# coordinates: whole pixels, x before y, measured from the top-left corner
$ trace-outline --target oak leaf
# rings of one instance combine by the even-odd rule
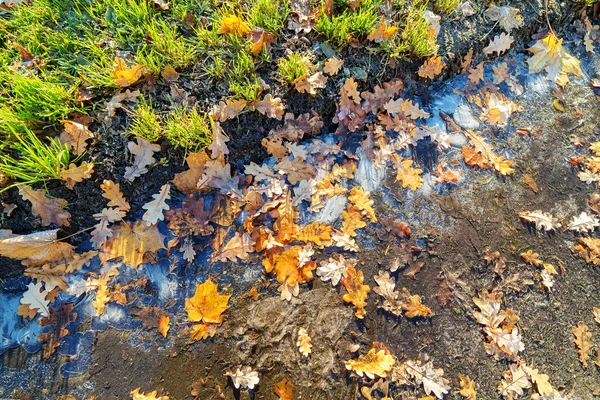
[[[68,145],[75,155],[80,155],[84,153],[88,145],[87,141],[93,137],[93,134],[86,125],[72,121],[63,121],[64,129],[60,136],[60,141]]]
[[[512,7],[506,6],[502,6],[490,5],[490,7],[486,10],[485,15],[488,18],[493,21],[497,21],[500,25],[506,32],[510,33],[514,29],[519,27],[523,25],[523,21],[522,17],[519,13],[519,9]]]
[[[359,356],[357,360],[348,360],[345,364],[347,369],[354,372],[361,377],[366,376],[371,379],[375,379],[375,376],[385,378],[394,365],[395,361],[394,357],[386,352],[384,349],[378,351],[374,348],[371,348],[367,354]]]
[[[595,216],[588,215],[586,212],[582,212],[579,216],[574,216],[570,223],[567,225],[567,229],[581,233],[587,233],[593,231],[596,227],[600,226],[600,220]]]
[[[59,260],[71,258],[74,254],[74,250],[72,245],[57,240],[57,236],[58,230],[52,230],[48,231],[38,232],[26,235],[19,235],[13,236],[0,240],[0,255],[11,258],[21,260],[26,263],[28,267],[39,266]]]
[[[343,286],[346,288],[347,292],[343,297],[344,301],[353,304],[356,308],[355,316],[360,319],[364,318],[366,314],[365,306],[367,305],[366,299],[370,290],[369,286],[363,284],[364,280],[364,276],[363,271],[359,270],[357,271],[353,266],[349,266],[346,277],[341,280]]]
[[[214,255],[215,260],[220,261],[230,260],[235,262],[239,259],[243,261],[249,260],[249,253],[254,252],[254,243],[251,236],[247,232],[241,233],[237,232],[231,239],[219,252]]]
[[[235,15],[230,15],[223,17],[220,23],[219,32],[223,34],[227,34],[229,33],[239,37],[241,37],[251,32],[251,30],[245,22],[239,17]]]
[[[142,219],[147,225],[151,225],[156,224],[159,220],[163,220],[164,218],[163,212],[170,209],[170,208],[166,201],[170,199],[170,185],[167,183],[161,187],[160,192],[152,196],[154,200],[147,203],[142,206],[143,209],[148,210],[143,214]]]
[[[138,221],[132,226],[122,221],[119,227],[112,228],[113,233],[113,237],[102,246],[103,252],[100,253],[100,259],[103,262],[122,257],[124,263],[128,264],[135,268],[145,262],[145,253],[154,253],[159,250],[165,248],[164,243],[164,236],[159,231],[156,225],[152,225],[148,226],[144,221]]]
[[[51,224],[55,224],[61,226],[69,227],[70,225],[69,219],[72,215],[67,211],[62,208],[68,204],[67,200],[55,198],[53,199],[46,197],[46,189],[35,190],[29,186],[22,186],[19,190],[20,194],[23,199],[31,202],[33,215],[41,217],[42,226],[47,226]]]
[[[274,118],[278,120],[281,120],[284,113],[284,108],[282,102],[280,98],[273,98],[271,94],[268,94],[264,96],[263,100],[256,100],[250,103],[249,106],[252,109],[256,110],[262,114],[270,118]]]
[[[418,70],[417,74],[421,77],[430,79],[434,79],[438,75],[440,74],[445,66],[445,62],[442,62],[441,56],[435,56],[435,55],[430,58],[424,62]]]
[[[230,139],[225,133],[218,122],[214,122],[212,131],[213,133],[213,139],[212,143],[208,146],[208,150],[211,150],[211,159],[217,159],[226,155],[229,154],[229,150],[226,144]]]
[[[112,73],[113,79],[113,83],[118,86],[123,87],[127,87],[132,85],[138,81],[141,77],[145,69],[143,65],[133,64],[129,67],[127,67],[124,60],[118,57],[116,57],[115,61],[117,65],[116,66]]]
[[[324,65],[323,72],[324,72],[331,76],[336,75],[344,64],[344,60],[343,59],[339,59],[335,57],[332,57],[324,61]]]
[[[514,39],[509,35],[505,33],[501,33],[500,35],[496,35],[489,45],[483,49],[485,54],[491,54],[495,52],[499,55],[508,50],[514,41]]]
[[[237,117],[240,113],[248,104],[246,100],[236,99],[228,99],[225,101],[220,101],[218,105],[214,105],[212,109],[210,114],[213,119],[220,122],[224,122],[230,119]]]
[[[61,171],[61,180],[67,181],[65,185],[68,189],[73,189],[76,182],[81,182],[85,179],[89,179],[94,171],[94,164],[86,162],[82,162],[82,163],[79,167],[72,163],[69,165],[69,169]]]
[[[544,263],[543,262],[542,260],[538,258],[539,254],[532,251],[533,250],[528,250],[527,252],[521,253],[520,252],[520,257],[522,258],[528,263],[535,266],[540,266]]]
[[[469,73],[469,77],[468,77],[471,82],[475,84],[484,80],[484,63],[483,61],[477,65],[477,67],[471,69]]]
[[[396,181],[401,181],[403,189],[404,188],[408,187],[412,190],[416,190],[420,188],[423,184],[423,180],[421,176],[423,170],[419,168],[412,168],[413,161],[404,159],[396,154],[392,154],[391,158],[397,170]]]
[[[284,200],[275,211],[276,215],[273,216],[277,219],[276,220],[273,226],[274,230],[278,233],[277,240],[281,243],[285,244],[291,242],[295,237],[299,229],[294,220],[297,218],[298,214],[292,200],[291,191],[287,190]]]
[[[315,177],[316,175],[314,166],[310,164],[304,162],[303,158],[295,158],[292,160],[288,157],[284,158],[274,167],[279,173],[287,175],[287,178],[291,185],[295,185],[299,182],[303,180],[308,180]]]
[[[459,376],[461,391],[460,389],[459,393],[468,400],[476,400],[476,395],[477,393],[475,387],[475,382],[468,376],[463,376]]]
[[[365,191],[361,188],[352,188],[347,199],[368,218],[373,222],[377,221],[373,208],[374,201],[370,199],[370,193]]]
[[[407,298],[407,302],[404,303],[403,307],[405,310],[405,316],[409,318],[418,317],[425,317],[432,316],[433,314],[432,310],[428,307],[422,304],[419,295],[413,295]]]
[[[18,309],[18,315],[33,318],[38,313],[45,317],[49,316],[49,302],[46,298],[48,291],[42,288],[42,282],[33,283],[32,281],[27,287],[27,289],[20,300],[21,305]]]
[[[551,214],[543,212],[540,210],[536,210],[531,212],[520,212],[519,214],[520,218],[526,222],[530,223],[535,224],[536,229],[541,230],[552,231],[561,227],[561,225],[556,218],[554,218]]]
[[[449,391],[450,388],[448,379],[443,378],[444,371],[440,368],[436,369],[433,367],[433,363],[429,361],[423,364],[421,361],[407,361],[408,368],[406,369],[409,375],[413,377],[418,384],[422,384],[425,392],[429,395],[433,393],[438,399],[442,399]]]
[[[217,285],[210,278],[202,284],[197,284],[194,296],[190,298],[185,298],[185,310],[188,316],[188,320],[192,322],[200,322],[216,324],[222,324],[223,314],[228,307],[227,305],[231,295],[223,295],[219,294]]]
[[[549,382],[549,376],[546,374],[542,374],[538,372],[538,369],[524,365],[523,364],[523,369],[529,377],[531,381],[535,384],[538,394],[542,396],[549,396],[553,394],[554,390]]]
[[[528,376],[521,365],[511,364],[508,370],[503,373],[503,379],[498,386],[498,390],[500,394],[510,399],[524,395],[524,389],[530,388],[531,384]]]
[[[390,38],[397,33],[398,27],[393,26],[389,26],[381,21],[377,28],[373,28],[369,35],[368,34],[367,40],[372,41],[379,43]]]
[[[493,165],[495,170],[502,175],[508,175],[513,174],[515,170],[511,167],[513,163],[509,160],[504,159],[503,155],[498,157],[496,157],[493,161]]]
[[[127,147],[134,156],[134,161],[132,167],[126,166],[124,178],[129,181],[133,182],[135,178],[140,176],[148,171],[147,167],[157,161],[153,156],[155,152],[160,151],[160,145],[153,144],[142,138],[137,137],[137,143],[132,141],[128,143]]]
[[[109,180],[104,180],[103,184],[99,187],[103,190],[102,197],[111,201],[106,205],[109,207],[115,207],[122,211],[126,211],[130,210],[130,205],[123,196],[123,194],[120,189],[120,184],[113,182]]]
[[[316,221],[306,226],[299,232],[295,238],[295,240],[308,243],[311,242],[315,244],[319,247],[323,246],[331,241],[332,228],[325,223],[320,223]]]
[[[132,395],[132,400],[169,400],[169,396],[161,396],[157,397],[157,393],[158,393],[156,390],[149,393],[145,394],[140,391],[141,387],[138,388],[130,392],[131,397]]]
[[[231,378],[234,385],[236,389],[239,389],[240,387],[245,388],[252,390],[259,382],[258,372],[254,371],[251,367],[247,366],[246,367],[240,368],[238,367],[235,373],[228,372],[225,374]]]
[[[342,212],[343,219],[342,228],[342,232],[348,236],[353,237],[357,235],[356,230],[363,228],[368,224],[362,220],[363,215],[359,209],[351,205],[349,205],[347,212],[346,210]]]
[[[590,339],[592,335],[587,326],[581,321],[577,326],[571,328],[571,331],[576,338],[572,341],[577,345],[578,351],[579,359],[584,368],[588,366],[587,361],[590,357],[589,354],[594,345]]]
[[[279,400],[294,400],[295,392],[295,387],[293,383],[284,377],[281,381],[276,384],[274,388],[274,393],[279,396]]]
[[[185,171],[175,174],[174,178],[171,182],[175,185],[178,190],[187,195],[198,191],[197,184],[204,172],[206,164],[206,162],[210,159],[204,150],[200,152],[190,152],[186,158],[186,162],[189,169]]]
[[[471,167],[476,166],[482,169],[486,169],[491,168],[492,165],[489,158],[485,155],[477,151],[475,148],[467,146],[463,146],[461,154],[466,164]]]
[[[324,88],[328,78],[322,72],[317,72],[312,75],[308,75],[308,74],[294,80],[292,83],[296,89],[300,93],[307,93],[312,95],[316,95],[316,89]]]
[[[321,261],[319,266],[316,271],[317,275],[320,277],[323,282],[331,281],[332,286],[337,286],[341,279],[347,276],[348,267],[353,264],[346,259],[342,256],[340,254],[337,258],[331,257],[327,260]]]
[[[298,336],[296,344],[300,352],[303,356],[308,357],[311,352],[312,345],[310,336],[308,334],[306,329],[301,326],[298,330]]]

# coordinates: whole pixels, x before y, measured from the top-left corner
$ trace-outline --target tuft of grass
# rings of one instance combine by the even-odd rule
[[[421,58],[433,55],[437,52],[438,47],[435,36],[430,32],[428,23],[424,16],[425,11],[427,10],[428,0],[414,0],[408,7],[401,18],[402,32],[392,40],[380,43],[382,50],[387,53],[392,58],[396,58],[404,56],[412,56]]]
[[[61,178],[61,172],[66,169],[74,161],[71,157],[68,146],[52,138],[48,138],[49,142],[45,143],[32,131],[26,127],[22,129],[5,131],[8,137],[3,143],[4,147],[0,153],[0,174],[16,181],[15,184],[0,189],[0,193],[20,184],[33,184],[38,182]]]
[[[434,3],[435,8],[441,13],[444,14],[451,14],[455,11],[462,0],[435,0]]]
[[[311,65],[310,59],[305,55],[298,53],[292,53],[284,58],[280,58],[278,62],[278,66],[279,74],[282,80],[291,84],[295,80],[306,75],[309,72]]]
[[[277,34],[284,28],[284,24],[290,12],[289,0],[252,0],[250,3],[249,10],[247,14],[247,19],[251,26],[255,26],[261,28],[266,31]]]
[[[378,10],[381,0],[362,0],[360,6],[355,10],[351,10],[348,6],[347,2],[342,1],[340,7],[335,7],[344,9],[341,14],[328,16],[323,13],[320,15],[314,28],[316,32],[324,36],[326,40],[339,47],[344,46],[354,40],[362,40],[368,35],[379,20]]]
[[[163,135],[163,129],[160,117],[153,108],[151,103],[149,103],[141,96],[140,102],[135,112],[135,115],[126,133],[133,136],[140,137],[150,142],[155,142],[161,139]]]
[[[167,24],[164,20],[159,22],[153,22],[149,28],[148,37],[153,44],[149,45],[145,44],[139,48],[136,54],[136,58],[139,63],[145,65],[152,74],[159,75],[168,64],[175,68],[183,68],[188,66],[194,58],[194,48],[182,37],[178,34],[176,26]]]
[[[187,111],[187,107],[176,107],[174,111],[165,117],[165,130],[164,137],[168,140],[176,147],[183,147],[187,150],[196,151],[209,145],[212,140],[212,133],[210,128],[206,121],[206,117],[199,114],[195,107],[191,111]]]
[[[260,87],[260,83],[258,78],[255,74],[244,78],[229,81],[229,87],[232,97],[249,101],[249,102],[257,99],[259,93]]]

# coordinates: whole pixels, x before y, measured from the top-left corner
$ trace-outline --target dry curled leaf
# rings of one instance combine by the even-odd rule
[[[535,224],[536,229],[541,230],[552,231],[561,227],[561,225],[556,218],[554,218],[551,214],[543,212],[540,210],[529,212],[520,212],[519,215],[521,219],[529,223]]]
[[[324,74],[320,72],[316,72],[315,74],[309,75],[305,75],[299,78],[295,79],[292,83],[296,89],[300,93],[307,93],[312,95],[316,95],[316,89],[324,88],[328,78]]]
[[[547,37],[536,42],[529,50],[534,54],[531,58],[527,60],[529,67],[529,72],[534,73],[546,70],[548,79],[564,87],[569,81],[568,75],[572,74],[583,78],[583,73],[581,70],[579,60],[569,54],[562,44],[562,40],[557,37],[551,32]]]
[[[88,145],[87,141],[93,137],[93,134],[86,125],[72,121],[63,121],[64,129],[60,136],[60,141],[68,145],[75,155],[80,155],[84,153]]]
[[[492,54],[495,52],[499,55],[508,50],[514,41],[514,39],[509,35],[505,33],[501,33],[500,35],[496,35],[489,45],[483,49],[485,54]]]
[[[258,372],[254,371],[251,367],[247,366],[246,367],[240,368],[238,367],[235,373],[228,372],[225,374],[231,378],[234,385],[236,389],[239,389],[240,387],[245,388],[252,390],[259,382]]]
[[[302,327],[298,329],[298,336],[296,344],[297,348],[298,346],[299,351],[303,356],[308,357],[311,352],[312,345],[310,336],[305,328]]]
[[[381,21],[377,28],[372,29],[372,30],[366,39],[370,41],[374,41],[377,43],[387,40],[397,33],[398,27],[393,26],[389,26]]]
[[[81,182],[85,179],[90,179],[94,170],[94,164],[83,161],[80,166],[77,166],[73,163],[69,165],[69,169],[61,171],[61,179],[65,181],[65,185],[68,189],[72,190],[75,184],[76,183]]]
[[[169,400],[169,396],[158,396],[157,398],[158,391],[156,391],[156,390],[146,394],[140,391],[142,387],[139,387],[129,393],[132,397],[132,400]]]

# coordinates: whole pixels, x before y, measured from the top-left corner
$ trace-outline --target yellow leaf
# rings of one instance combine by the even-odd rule
[[[521,253],[520,252],[520,257],[522,258],[528,263],[535,266],[539,266],[543,264],[542,260],[538,258],[539,254],[532,251],[533,250],[528,250],[527,252]]]
[[[373,379],[377,376],[385,378],[387,374],[392,368],[395,363],[395,358],[391,355],[386,353],[384,349],[377,351],[373,348],[365,355],[361,355],[355,360],[350,360],[345,363],[347,369],[353,371],[360,376],[366,375],[368,378]]]
[[[494,169],[502,175],[510,175],[510,174],[514,173],[514,169],[510,167],[514,164],[509,160],[504,159],[503,155],[495,158],[493,162],[494,168]]]
[[[326,243],[330,242],[331,238],[332,228],[325,223],[320,224],[316,221],[311,224],[304,227],[302,231],[296,236],[295,240],[307,243],[311,242],[315,244],[319,247],[321,247]]]
[[[562,86],[566,85],[569,82],[568,75],[571,74],[581,77],[583,76],[578,59],[570,55],[562,45],[562,39],[558,39],[552,32],[547,37],[538,41],[529,49],[534,55],[527,61],[529,65],[529,72],[533,73],[545,70],[548,74],[548,79]]]
[[[390,38],[398,32],[398,28],[394,26],[387,26],[384,22],[380,22],[378,27],[373,29],[367,38],[367,40],[371,41],[375,41],[377,43]]]
[[[138,81],[141,77],[144,71],[144,66],[136,64],[132,64],[129,68],[126,65],[124,60],[116,56],[116,61],[117,65],[112,73],[113,77],[113,83],[118,86],[123,87],[127,87],[132,85]]]
[[[226,34],[230,33],[236,36],[241,37],[251,32],[251,30],[245,22],[239,17],[234,15],[224,17],[221,21],[220,28],[220,33]]]
[[[215,335],[216,331],[217,324],[203,323],[201,324],[194,324],[190,332],[190,339],[194,341],[202,340]]]
[[[471,380],[469,376],[459,376],[461,389],[459,393],[468,400],[476,400],[476,395],[475,382]]]
[[[347,235],[351,237],[356,236],[356,230],[366,227],[366,222],[362,220],[363,216],[359,209],[351,205],[350,204],[347,211],[342,212],[343,219],[342,228],[342,232]]]
[[[413,161],[403,159],[396,154],[392,154],[391,158],[397,170],[396,181],[401,181],[403,189],[404,188],[408,187],[412,190],[417,190],[422,186],[423,180],[420,175],[423,171],[421,168],[412,168]]]
[[[365,193],[362,188],[353,188],[350,192],[348,199],[352,204],[373,222],[377,221],[373,208],[374,201],[370,199],[370,193],[368,192]]]
[[[590,339],[592,335],[587,326],[581,321],[577,326],[572,328],[571,330],[575,338],[573,341],[576,345],[578,349],[579,359],[583,366],[583,367],[587,367],[587,360],[590,358],[589,353],[593,346],[593,343]]]
[[[402,306],[405,310],[405,316],[409,318],[418,317],[425,317],[432,316],[433,314],[432,310],[428,307],[422,304],[419,295],[413,295],[407,298],[407,302]]]
[[[163,243],[164,237],[155,225],[148,226],[144,221],[138,221],[132,226],[124,222],[118,227],[112,229],[113,233],[113,237],[102,246],[103,250],[100,254],[100,258],[102,262],[122,257],[124,263],[128,264],[136,268],[141,264],[146,262],[144,257],[146,253],[154,253],[160,249],[165,248]]]
[[[364,279],[364,275],[361,270],[357,271],[353,266],[350,266],[347,271],[347,275],[341,282],[348,292],[343,297],[344,301],[353,304],[356,308],[355,316],[360,319],[363,319],[366,314],[365,306],[368,305],[366,301],[370,288],[368,285],[363,285]]]
[[[197,285],[195,293],[193,297],[185,299],[185,309],[188,315],[188,319],[193,322],[200,322],[220,324],[223,318],[222,313],[228,308],[227,304],[231,296],[229,295],[220,295],[217,290],[217,285],[210,278],[202,284]]]
[[[138,388],[130,392],[131,396],[132,396],[132,400],[169,400],[169,396],[161,396],[157,397],[157,393],[158,393],[156,390],[147,394],[142,393],[140,392],[141,388],[141,387]]]

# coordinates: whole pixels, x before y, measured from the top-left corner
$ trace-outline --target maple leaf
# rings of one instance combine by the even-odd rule
[[[167,183],[161,187],[160,192],[152,196],[154,200],[150,201],[142,206],[143,209],[148,210],[143,214],[142,219],[147,225],[151,225],[156,224],[159,220],[163,220],[164,217],[163,212],[170,209],[169,205],[166,204],[166,201],[170,199],[170,185]]]
[[[42,189],[36,190],[27,185],[19,188],[19,193],[23,199],[31,202],[33,215],[41,217],[42,226],[47,226],[51,224],[55,224],[61,226],[69,227],[70,225],[69,219],[72,215],[67,211],[62,208],[67,205],[67,201],[63,199],[51,199],[46,197],[46,190]]]
[[[459,376],[461,391],[460,389],[459,393],[468,400],[476,400],[476,395],[477,393],[475,387],[475,382],[471,380],[470,376],[463,376]]]
[[[502,175],[509,175],[514,173],[514,169],[511,167],[513,163],[509,160],[504,159],[503,155],[498,157],[496,157],[493,161],[493,165],[495,170]]]
[[[293,162],[289,157],[288,157],[281,159],[281,161],[273,167],[279,172],[286,175],[289,182],[294,185],[303,180],[308,180],[316,176],[315,170],[313,165],[309,164],[303,162],[303,158],[294,158]]]
[[[355,316],[360,319],[364,318],[366,314],[365,306],[367,305],[366,299],[371,287],[367,285],[363,285],[364,279],[363,271],[359,270],[357,271],[353,266],[349,266],[346,277],[341,280],[343,286],[346,288],[347,292],[343,297],[344,301],[353,304],[356,308]]]
[[[573,74],[583,78],[583,73],[580,68],[580,63],[578,59],[570,55],[562,45],[562,39],[559,39],[552,33],[546,37],[536,42],[529,50],[534,54],[531,58],[527,60],[529,67],[529,73],[535,73],[544,70],[548,73],[548,79],[564,87],[569,82],[568,75]]]
[[[225,101],[220,101],[218,105],[214,105],[211,111],[210,115],[214,120],[218,120],[220,122],[224,122],[230,119],[237,117],[240,113],[248,104],[246,100],[234,99],[228,99]]]
[[[271,94],[268,94],[264,96],[263,100],[256,100],[250,103],[249,106],[251,109],[256,110],[270,118],[274,118],[278,120],[281,120],[284,113],[284,108],[282,102],[280,98],[273,98]]]
[[[72,121],[62,121],[65,129],[60,136],[60,141],[68,145],[75,155],[82,155],[85,151],[87,147],[87,141],[93,137],[93,134],[86,125]]]
[[[223,34],[232,34],[236,36],[241,37],[251,32],[251,30],[247,24],[239,17],[235,15],[231,15],[221,18],[219,32]]]
[[[320,266],[317,268],[316,272],[323,282],[331,281],[332,286],[337,286],[341,279],[347,276],[348,267],[353,264],[348,261],[342,256],[338,256],[337,258],[330,257],[328,260],[320,262]]]
[[[308,93],[312,95],[316,95],[316,89],[324,88],[328,78],[322,72],[317,72],[312,75],[305,75],[294,80],[292,83],[296,89],[300,93]]]
[[[149,393],[145,394],[140,391],[142,387],[138,387],[138,388],[130,392],[131,397],[132,395],[132,400],[169,400],[169,396],[161,396],[157,397],[157,393],[158,393],[156,390]]]
[[[312,345],[310,336],[308,334],[306,329],[301,326],[298,330],[298,336],[296,344],[300,352],[303,356],[308,357],[311,352]]]
[[[578,351],[579,359],[584,368],[588,366],[587,361],[590,358],[589,353],[594,345],[590,339],[592,335],[587,326],[583,322],[579,322],[579,324],[575,327],[571,328],[571,331],[576,338],[572,341],[577,345]]]
[[[371,379],[373,379],[377,376],[385,378],[388,372],[391,370],[395,363],[395,358],[391,355],[386,353],[384,349],[378,351],[374,348],[371,348],[367,354],[359,356],[357,360],[349,360],[345,362],[346,368],[354,372],[361,377],[366,376]]]
[[[295,392],[295,388],[294,384],[285,377],[281,381],[276,384],[274,388],[274,393],[279,396],[279,400],[294,400]]]
[[[390,38],[398,32],[398,28],[394,26],[389,26],[381,21],[378,27],[373,29],[368,36],[366,40],[373,41],[379,43]]]
[[[145,69],[144,65],[133,64],[129,67],[127,67],[124,60],[118,57],[116,57],[115,61],[117,65],[116,66],[112,73],[113,79],[113,83],[118,86],[123,87],[127,87],[132,85],[138,81],[141,77]]]
[[[82,163],[79,167],[72,163],[69,165],[69,169],[60,171],[61,180],[67,181],[65,185],[67,188],[72,190],[76,182],[81,182],[85,179],[89,179],[94,171],[94,164],[86,162],[82,162]]]
[[[48,291],[42,288],[42,282],[33,283],[32,281],[27,287],[27,289],[20,300],[21,305],[18,309],[18,315],[31,318],[35,317],[38,312],[45,317],[49,316],[49,302],[46,298]]]
[[[500,394],[510,399],[515,397],[522,396],[524,393],[523,389],[527,389],[532,387],[527,374],[522,367],[515,364],[511,364],[508,370],[503,373],[503,379],[498,386],[498,390]]]
[[[204,323],[200,324],[194,324],[190,332],[190,340],[196,341],[205,339],[209,337],[213,337],[216,333],[217,324]]]
[[[122,221],[120,226],[112,229],[113,233],[113,237],[102,246],[103,252],[99,254],[102,262],[122,257],[124,263],[128,264],[135,268],[145,262],[145,253],[154,253],[159,250],[165,248],[163,243],[164,237],[158,230],[157,225],[152,225],[148,226],[144,221],[138,221],[132,226]]]
[[[123,194],[120,189],[120,184],[113,182],[109,180],[104,180],[103,184],[100,186],[103,191],[102,196],[111,201],[106,205],[109,207],[116,207],[122,211],[126,211],[130,210],[130,205],[123,196]]]
[[[505,51],[509,49],[514,40],[511,36],[504,33],[499,34],[501,35],[496,35],[489,45],[483,49],[485,54],[492,54],[495,52],[499,55]]]
[[[588,215],[586,212],[582,212],[579,216],[574,216],[572,220],[567,227],[568,230],[572,230],[581,233],[587,233],[593,231],[596,227],[600,226],[600,220],[595,216]]]
[[[323,72],[324,72],[331,76],[336,75],[340,70],[344,63],[344,59],[339,59],[335,57],[332,57],[324,61],[324,63]]]
[[[185,171],[175,174],[174,178],[171,182],[175,185],[178,190],[185,194],[190,194],[198,191],[197,184],[204,172],[206,164],[209,158],[205,151],[199,152],[190,152],[186,158],[186,162],[189,169]]]
[[[154,153],[160,151],[160,145],[152,144],[146,140],[138,137],[136,143],[132,141],[128,143],[127,147],[134,156],[134,161],[132,167],[126,167],[124,178],[129,181],[133,182],[136,178],[149,171],[146,167],[156,162],[156,160],[153,156]]]
[[[197,284],[194,296],[190,298],[185,298],[185,310],[188,315],[188,320],[192,322],[199,322],[221,324],[224,312],[228,307],[227,305],[231,295],[222,295],[218,293],[217,286],[210,278],[202,284]]]
[[[523,20],[521,15],[519,15],[519,9],[507,6],[502,6],[490,5],[490,7],[486,10],[485,15],[488,18],[493,21],[497,21],[500,25],[506,32],[510,33],[514,29],[519,27],[523,25]]]
[[[247,232],[243,233],[237,232],[231,239],[218,253],[214,255],[215,260],[220,261],[224,261],[228,259],[235,262],[239,259],[244,261],[249,259],[249,253],[254,252],[254,243],[251,236]]]
[[[408,187],[412,190],[417,190],[422,186],[423,180],[420,175],[423,171],[421,168],[412,168],[413,161],[404,159],[396,154],[392,154],[390,158],[394,164],[397,171],[396,181],[401,181],[403,189],[404,188]]]
[[[442,61],[441,56],[435,56],[435,55],[430,58],[424,62],[418,70],[417,74],[421,77],[430,79],[434,79],[438,75],[441,73],[446,64]]]
[[[521,219],[527,222],[535,224],[536,229],[541,230],[552,231],[561,227],[561,225],[556,218],[554,218],[551,214],[542,212],[541,210],[538,210],[530,212],[520,212],[519,215]]]
[[[229,154],[229,150],[226,144],[230,139],[225,133],[218,122],[214,122],[212,131],[213,133],[213,139],[212,143],[208,146],[208,150],[211,150],[211,159],[217,159],[226,155]]]

